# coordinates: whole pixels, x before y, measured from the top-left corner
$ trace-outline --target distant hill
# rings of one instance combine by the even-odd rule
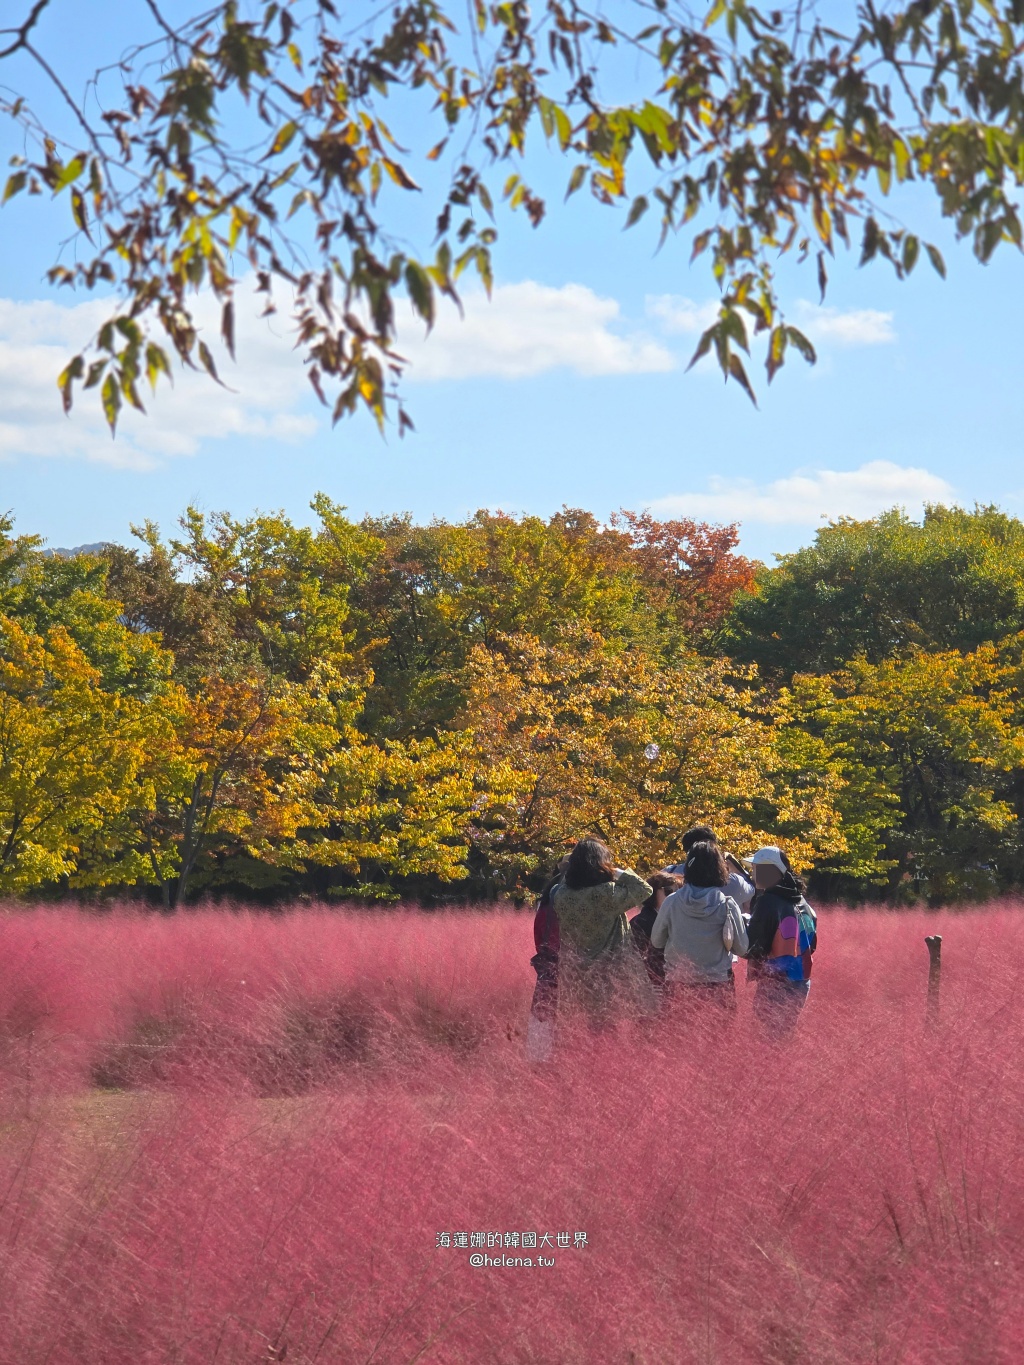
[[[114,542],[96,542],[71,548],[61,547],[52,547],[42,551],[44,557],[72,558],[81,555],[97,555],[109,548],[113,548]]]

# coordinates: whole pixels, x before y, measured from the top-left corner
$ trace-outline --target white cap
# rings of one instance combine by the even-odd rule
[[[777,846],[765,846],[758,849],[749,860],[752,865],[762,865],[766,864],[774,866],[784,873],[787,869],[781,849]]]

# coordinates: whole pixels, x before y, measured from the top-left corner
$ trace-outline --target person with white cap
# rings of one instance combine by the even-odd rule
[[[816,914],[804,898],[805,882],[795,875],[785,854],[777,845],[760,847],[751,859],[756,889],[748,930],[748,972],[757,982],[753,1007],[755,1016],[768,1033],[777,1038],[787,1035],[793,1028],[809,992],[812,956],[817,946]]]

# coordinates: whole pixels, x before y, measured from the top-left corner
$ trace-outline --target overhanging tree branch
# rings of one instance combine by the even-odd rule
[[[175,27],[156,0],[145,0],[160,38],[130,50],[120,65],[124,85],[93,127],[52,61],[28,37],[47,0],[39,0],[5,51],[25,49],[47,74],[87,138],[87,151],[58,158],[59,138],[28,121],[21,99],[0,100],[42,150],[42,161],[15,166],[3,199],[35,187],[68,194],[75,233],[96,243],[74,266],[55,265],[53,283],[118,289],[122,305],[58,380],[68,410],[77,384],[97,390],[112,431],[124,401],[141,408],[137,381],[169,376],[172,356],[220,381],[215,357],[194,323],[194,291],[209,290],[221,305],[223,343],[233,354],[234,292],[240,268],[250,270],[269,299],[276,284],[285,286],[313,388],[337,420],[360,409],[409,428],[398,385],[405,364],[396,348],[400,305],[433,327],[441,295],[456,301],[467,270],[490,291],[501,201],[540,226],[548,206],[528,181],[525,154],[540,137],[568,159],[567,196],[587,187],[597,204],[624,210],[626,228],[655,212],[660,242],[692,231],[692,259],[706,261],[719,292],[719,313],[700,338],[691,364],[708,356],[754,399],[747,367],[756,340],[771,382],[793,349],[813,364],[811,342],[787,322],[774,271],[779,253],[812,263],[823,298],[836,245],[859,248],[861,264],[882,258],[904,279],[924,254],[944,274],[939,251],[885,210],[889,195],[911,179],[932,185],[944,213],[985,262],[1002,243],[1023,244],[1017,197],[1024,179],[1024,14],[1016,1],[946,0],[881,12],[869,1],[854,10],[848,36],[803,12],[761,11],[737,0],[715,0],[700,20],[637,0],[619,0],[605,15],[564,0],[497,6],[469,3],[461,35],[462,7],[439,0],[404,0],[346,30],[326,0],[304,21],[288,6],[269,6],[262,22],[244,21],[226,0]],[[429,255],[402,246],[392,218],[399,198],[435,194],[437,237]],[[629,103],[606,102],[599,96],[607,52],[627,44],[638,55],[640,93]],[[408,137],[381,117],[382,100],[402,90]],[[875,65],[895,71],[901,92],[899,117]],[[437,135],[426,153],[408,151],[434,121]],[[147,86],[153,53],[164,55],[158,87]]]
[[[0,29],[0,35],[16,34],[14,41],[5,48],[0,49],[0,59],[8,57],[27,45],[28,36],[49,4],[51,0],[36,0],[28,16],[20,28]]]

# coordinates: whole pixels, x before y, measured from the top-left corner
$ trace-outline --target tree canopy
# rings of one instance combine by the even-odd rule
[[[872,0],[822,11],[799,4],[763,10],[742,0],[715,0],[701,16],[670,0],[620,0],[597,11],[574,2],[408,0],[355,21],[331,0],[221,1],[185,18],[154,0],[139,5],[140,33],[78,101],[41,40],[46,12],[62,0],[24,0],[0,33],[1,111],[17,125],[19,143],[3,193],[63,196],[76,252],[49,272],[53,283],[115,292],[112,315],[59,377],[68,410],[77,386],[97,390],[111,428],[124,402],[142,408],[140,385],[170,374],[172,356],[217,378],[217,360],[195,325],[196,290],[211,290],[221,306],[223,342],[233,351],[235,292],[240,272],[252,271],[270,303],[275,288],[288,300],[313,386],[337,419],[360,408],[409,427],[399,388],[404,361],[396,349],[396,302],[404,297],[429,328],[442,296],[457,301],[460,278],[473,269],[489,290],[502,205],[540,226],[549,206],[532,181],[528,152],[539,138],[564,156],[566,195],[586,189],[599,205],[621,207],[628,227],[655,220],[657,241],[684,231],[721,292],[719,313],[696,345],[754,397],[745,357],[759,336],[769,382],[793,350],[813,362],[813,346],[787,319],[774,272],[781,254],[808,264],[825,296],[830,259],[840,246],[888,263],[902,279],[925,257],[944,275],[941,253],[898,215],[901,188],[914,181],[930,188],[955,231],[986,262],[1002,243],[1022,246],[1016,195],[1024,176],[1024,11],[1019,0],[915,0],[879,8]],[[423,193],[434,243],[407,247],[401,199]],[[47,75],[57,102],[37,110],[16,87],[29,62]]]
[[[915,646],[928,650],[969,650],[1024,630],[1024,525],[992,506],[973,510],[936,506],[928,508],[919,523],[898,508],[870,520],[839,519],[818,532],[812,545],[782,557],[775,568],[761,568],[752,591],[740,594],[730,617],[727,646],[742,660],[755,663],[775,677],[834,669],[859,655],[876,665]]]
[[[1024,886],[1024,661],[1022,523],[992,509],[931,508],[919,522],[899,512],[825,528],[811,545],[768,570],[735,554],[736,530],[622,514],[606,527],[578,508],[545,519],[479,512],[461,522],[361,519],[319,496],[309,528],[276,514],[207,516],[188,508],[175,535],[139,526],[137,545],[61,557],[0,523],[0,892],[97,895],[133,888],[170,908],[203,895],[441,901],[528,897],[578,836],[593,832],[646,871],[678,859],[685,829],[706,821],[739,853],[780,840],[820,894],[932,901],[973,898]]]

